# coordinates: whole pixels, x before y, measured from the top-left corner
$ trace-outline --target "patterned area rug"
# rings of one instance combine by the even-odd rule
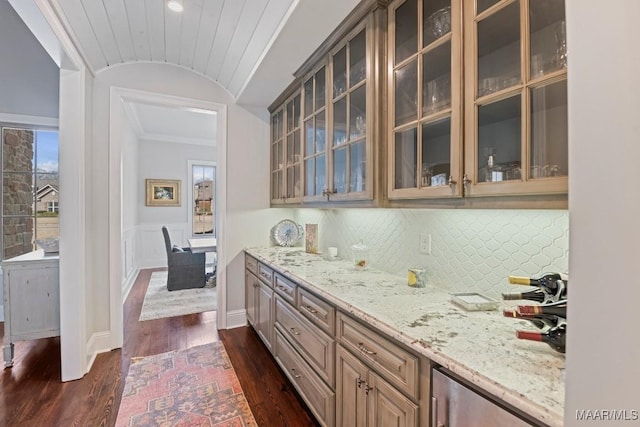
[[[149,285],[144,299],[140,317],[140,321],[198,313],[209,311],[215,311],[217,308],[217,290],[215,286],[215,278],[213,283],[208,283],[204,288],[168,291],[166,287],[167,277],[167,271],[158,271],[152,273]]]
[[[209,426],[232,427],[257,426],[234,370],[222,343],[217,342],[182,350],[160,354],[132,361],[126,380],[122,399],[118,413],[116,427],[133,426],[138,427],[157,426],[170,427],[179,426],[183,427],[190,426],[204,427]]]

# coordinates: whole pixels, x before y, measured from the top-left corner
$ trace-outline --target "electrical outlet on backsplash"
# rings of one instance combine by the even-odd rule
[[[567,272],[568,268],[568,247],[569,241],[568,212],[564,210],[432,210],[410,209],[294,209],[294,218],[299,224],[318,223],[319,250],[325,254],[328,246],[338,247],[338,258],[346,259],[350,258],[350,247],[361,240],[370,249],[370,267],[406,277],[408,267],[421,267],[427,270],[427,283],[436,285],[450,292],[478,292],[495,299],[500,299],[500,293],[513,291],[507,280],[508,275],[534,275],[547,271]],[[419,235],[427,229],[432,237],[430,255],[420,254]]]

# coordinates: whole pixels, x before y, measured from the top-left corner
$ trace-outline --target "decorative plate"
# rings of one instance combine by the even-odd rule
[[[302,238],[303,232],[302,227],[293,221],[288,219],[284,219],[275,225],[271,230],[271,236],[277,245],[287,247],[292,246]]]

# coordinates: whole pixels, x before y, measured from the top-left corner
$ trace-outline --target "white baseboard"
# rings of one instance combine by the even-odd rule
[[[89,372],[93,364],[98,353],[106,352],[111,350],[111,336],[109,331],[94,333],[89,340],[87,344],[87,368],[86,372]]]
[[[226,317],[227,321],[226,325],[227,329],[231,329],[244,326],[247,324],[246,309],[242,309],[240,310],[228,311]]]
[[[136,268],[132,274],[130,274],[128,278],[123,282],[122,287],[122,302],[123,306],[131,290],[140,271],[140,269]]]

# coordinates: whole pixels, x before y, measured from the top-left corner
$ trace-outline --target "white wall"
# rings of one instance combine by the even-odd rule
[[[95,78],[94,91],[94,141],[91,168],[93,181],[91,190],[96,194],[103,194],[103,189],[108,188],[109,130],[109,91],[112,86],[219,103],[227,104],[227,128],[228,146],[226,159],[227,165],[227,247],[227,307],[229,311],[240,310],[244,307],[243,267],[241,251],[244,246],[268,244],[269,228],[275,223],[273,210],[269,210],[269,181],[263,177],[268,175],[269,140],[268,123],[261,121],[252,114],[234,104],[229,94],[208,79],[182,68],[166,64],[125,64],[101,71]],[[105,261],[109,256],[108,197],[100,197],[92,199],[89,218],[93,234],[91,255],[93,299],[87,310],[94,316],[95,330],[100,331],[109,330],[109,306],[104,302],[109,300],[109,265]],[[217,159],[219,165],[225,159]]]
[[[137,224],[158,224],[182,222],[186,224],[190,210],[187,204],[188,160],[215,161],[215,154],[216,150],[213,145],[209,146],[190,144],[141,140],[140,145],[140,154],[135,185],[142,189],[145,189],[145,179],[168,179],[181,181],[181,207],[153,207],[145,206],[144,190],[138,201],[138,213]],[[211,120],[215,120],[215,116],[211,116]]]
[[[160,231],[162,226],[167,226],[173,243],[182,246],[188,246],[187,240],[189,236],[188,225],[188,217],[191,211],[187,203],[188,160],[216,161],[216,149],[214,145],[209,146],[190,144],[143,140],[139,142],[140,148],[139,158],[134,181],[136,187],[140,189],[140,195],[135,202],[138,215],[136,219],[137,229],[136,250],[136,262],[142,268],[166,266],[166,255],[163,238]],[[151,207],[145,205],[145,182],[146,178],[155,179],[169,179],[181,181],[181,207]],[[211,116],[211,120],[216,120],[215,116]]]
[[[21,115],[51,117],[58,118],[59,78],[59,69],[40,44],[6,0],[0,0],[0,83],[0,113],[6,113],[14,115]]]
[[[565,422],[566,426],[603,425],[640,425],[638,418],[630,422],[576,421],[576,410],[615,410],[640,411],[640,399],[637,382],[640,377],[640,309],[640,283],[638,276],[640,229],[637,216],[640,211],[640,169],[637,164],[640,157],[640,50],[637,45],[640,38],[640,3],[636,0],[618,0],[606,8],[601,1],[566,0],[569,66],[569,129],[570,171],[569,204],[571,231],[570,243],[571,297],[568,314],[568,326]]]

